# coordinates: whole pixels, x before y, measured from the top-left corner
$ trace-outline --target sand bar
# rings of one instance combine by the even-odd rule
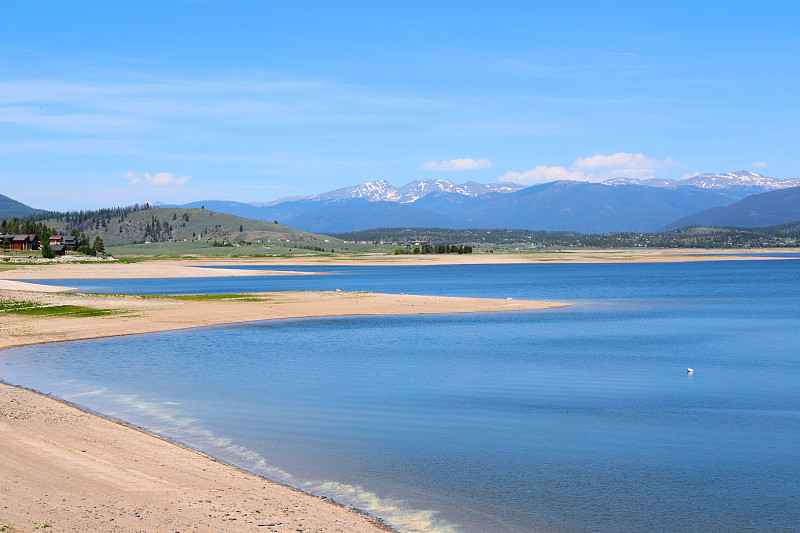
[[[376,532],[389,529],[358,513],[217,462],[208,457],[124,425],[95,416],[32,391],[0,384],[0,527],[11,526],[10,531],[161,532],[171,531]],[[277,318],[350,315],[441,313],[542,309],[567,305],[563,303],[340,292],[281,292],[192,299],[54,293],[52,287],[0,280],[0,300],[33,302],[42,306],[71,305],[111,311],[109,315],[89,317],[0,315],[0,349],[21,345],[160,331]]]
[[[190,297],[195,299],[182,300],[177,297],[149,297],[126,295],[94,295],[79,293],[36,292],[4,289],[0,283],[0,299],[33,302],[45,306],[73,305],[112,311],[107,316],[78,318],[64,316],[33,317],[5,313],[0,324],[0,349],[23,345],[182,329],[205,326],[284,318],[339,316],[488,312],[545,309],[569,305],[564,303],[514,300],[385,294],[361,292],[308,291],[240,294],[235,296]]]
[[[276,275],[314,275],[308,272],[258,270],[216,269],[212,267],[238,264],[233,259],[223,262],[183,260],[152,260],[134,263],[112,262],[101,262],[85,264],[76,263],[40,264],[16,264],[8,270],[0,271],[0,278],[8,280],[43,279],[131,279],[154,278],[193,278],[271,276]],[[201,266],[210,268],[195,268]]]

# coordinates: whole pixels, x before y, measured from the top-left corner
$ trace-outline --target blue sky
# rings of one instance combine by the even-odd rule
[[[750,170],[783,179],[800,177],[800,2],[673,1],[669,2],[357,2],[221,0],[28,1],[4,3],[0,27],[0,193],[40,208],[63,210],[100,207],[148,201],[183,202],[206,199],[265,201],[289,195],[310,194],[381,178],[398,185],[417,179],[492,182],[502,179],[530,184],[564,178],[598,180],[614,176],[680,178],[698,173]]]

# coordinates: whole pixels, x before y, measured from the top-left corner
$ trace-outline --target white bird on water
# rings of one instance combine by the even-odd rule
[[[694,371],[693,368],[688,368],[687,366],[687,374],[693,374]]]

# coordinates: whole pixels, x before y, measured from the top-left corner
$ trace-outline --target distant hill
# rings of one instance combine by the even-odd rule
[[[729,205],[711,208],[695,214],[681,218],[664,226],[664,230],[668,230],[693,225],[707,227],[717,227],[730,226],[752,228],[778,225],[800,220],[800,187],[788,188],[750,196]]]
[[[96,235],[102,238],[106,246],[149,241],[224,241],[266,242],[279,240],[297,242],[321,242],[330,237],[309,233],[271,222],[244,218],[200,208],[173,208],[165,207],[140,210],[123,214],[113,215],[113,211],[101,210],[95,214],[77,213],[60,214],[43,220],[46,225],[66,234],[73,228],[85,233],[92,241]]]
[[[0,194],[0,219],[10,219],[14,217],[23,217],[43,212],[41,209],[36,209],[8,197]]]

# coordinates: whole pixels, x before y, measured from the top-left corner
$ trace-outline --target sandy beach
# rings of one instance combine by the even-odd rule
[[[389,530],[366,516],[324,500],[268,481],[136,429],[85,412],[32,391],[0,384],[0,499],[0,526],[9,531],[164,532],[171,531],[375,532]],[[78,306],[108,313],[98,316],[78,318],[70,316],[26,316],[4,313],[0,325],[0,350],[21,345],[113,336],[278,318],[347,315],[451,313],[553,308],[565,303],[339,292],[299,292],[265,293],[205,298],[111,296],[62,293],[68,286],[55,287],[5,279],[0,281],[0,301],[29,302],[48,309],[54,306]],[[123,265],[137,267],[139,275],[155,272],[192,275],[198,269],[146,264]],[[74,271],[57,272],[47,265],[48,273],[55,277],[79,275]],[[117,269],[105,273],[107,277],[120,277]],[[80,268],[95,265],[63,265]],[[36,272],[31,278],[45,277]]]

